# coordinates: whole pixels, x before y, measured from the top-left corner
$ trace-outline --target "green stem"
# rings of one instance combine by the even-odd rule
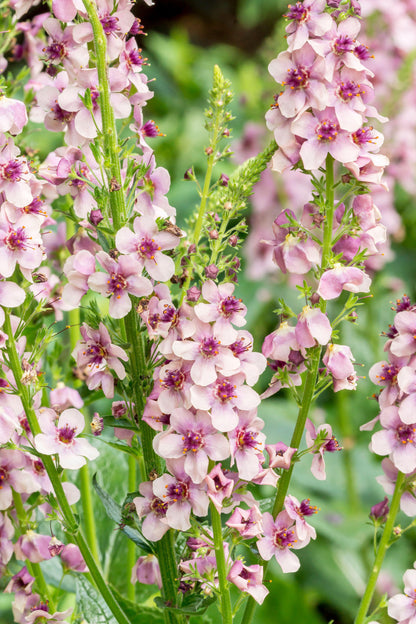
[[[292,448],[299,448],[301,442],[306,421],[314,397],[314,393],[321,355],[322,346],[317,346],[311,349],[309,370],[304,381],[302,399],[295,427],[290,444]],[[329,263],[331,248],[334,211],[334,159],[328,154],[326,160],[326,192],[325,197],[326,211],[323,236],[321,269],[325,269]],[[272,512],[274,519],[282,511],[295,464],[291,464],[290,468],[284,471],[278,483],[277,493]],[[257,604],[250,595],[241,622],[243,624],[250,624]],[[321,299],[320,308],[325,313],[327,303]],[[264,568],[264,575],[267,569],[267,563]]]
[[[130,600],[135,601],[135,585],[130,582],[132,570],[136,562],[136,548],[135,543],[129,539],[127,547],[127,595]],[[128,488],[129,492],[135,492],[137,488],[136,469],[136,460],[134,456],[130,455],[128,457]]]
[[[97,587],[117,621],[121,624],[130,624],[128,620],[106,583],[85,539],[82,534],[67,499],[54,463],[51,457],[47,455],[40,455],[46,471],[50,480],[64,520],[65,529],[78,546]],[[7,347],[9,362],[15,381],[16,387],[22,402],[23,406],[31,431],[34,436],[41,432],[28,389],[21,381],[23,373],[17,350],[13,332],[11,325],[9,313],[6,309],[5,314],[4,329],[8,336]]]
[[[355,472],[353,468],[352,453],[352,449],[354,444],[354,440],[351,428],[351,423],[349,417],[349,397],[346,390],[342,390],[336,394],[335,398],[336,404],[336,412],[343,442],[343,446],[342,459],[344,467],[344,471],[348,503],[351,513],[357,512],[360,503],[356,485]]]
[[[395,488],[391,502],[390,508],[384,528],[377,550],[372,570],[370,574],[364,594],[362,598],[358,612],[354,624],[364,624],[369,607],[375,590],[376,584],[381,568],[386,552],[390,545],[390,541],[395,521],[399,508],[403,485],[405,481],[405,474],[398,472]]]
[[[221,516],[211,501],[210,506],[211,518],[213,531],[215,555],[216,559],[220,594],[220,600],[222,619],[222,624],[232,624],[233,618],[229,588],[229,584],[227,580],[227,573],[224,548],[224,545],[222,533]]]

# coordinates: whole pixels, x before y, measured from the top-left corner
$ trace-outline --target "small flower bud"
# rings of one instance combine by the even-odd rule
[[[91,430],[95,437],[96,436],[100,436],[102,432],[104,427],[104,423],[103,418],[99,416],[99,415],[96,411],[90,424]]]
[[[397,526],[393,528],[393,533],[395,536],[400,537],[402,533],[402,530],[400,526]]]
[[[95,209],[90,212],[88,217],[89,221],[93,226],[97,226],[104,218],[100,209]]]
[[[350,4],[353,11],[355,15],[361,15],[361,8],[360,3],[356,0],[350,0]]]
[[[228,211],[232,209],[233,207],[232,203],[228,201],[224,203],[224,207],[223,205],[224,210]]]
[[[318,304],[320,300],[320,296],[316,292],[311,295],[310,300],[311,304],[314,305]]]
[[[205,275],[210,279],[215,279],[217,276],[219,271],[218,267],[214,264],[211,264],[205,268]]]
[[[187,169],[184,175],[184,180],[188,180],[187,181],[195,179],[194,172],[192,167],[191,167]]]
[[[53,557],[59,555],[62,551],[64,547],[64,544],[54,536],[53,536],[50,541],[48,548],[49,552],[52,558]]]
[[[240,268],[241,264],[240,259],[238,257],[234,257],[232,261],[232,266],[236,269],[238,270]]]
[[[222,133],[223,136],[225,137],[229,137],[230,135],[230,131],[227,127]]]
[[[43,283],[48,281],[48,279],[46,275],[42,273],[33,273],[32,276],[34,282],[37,283]]]
[[[231,235],[228,240],[229,245],[233,247],[235,247],[237,245],[238,241],[238,237],[235,235]]]
[[[202,291],[195,286],[192,286],[191,288],[187,290],[187,300],[191,302],[195,302],[199,300]]]
[[[113,417],[118,419],[123,417],[127,412],[127,406],[125,402],[123,401],[116,401],[112,403],[111,412]]]
[[[191,244],[188,248],[188,254],[192,254],[196,252],[196,246],[195,244]]]
[[[219,180],[219,184],[222,186],[226,187],[228,186],[229,178],[228,176],[223,173],[222,173]]]
[[[370,519],[377,520],[381,523],[385,522],[389,512],[388,497],[386,496],[382,501],[371,507],[371,510],[369,515]]]
[[[205,148],[205,150],[204,150],[207,156],[208,155],[212,155],[213,151],[213,149],[210,145],[209,147]]]
[[[343,175],[342,174],[341,179],[343,184],[347,184],[352,180],[352,176],[348,173]]]
[[[211,240],[217,240],[219,235],[217,230],[210,230],[209,232],[209,236]]]
[[[348,315],[347,320],[353,323],[357,321],[358,316],[357,312],[353,310]]]

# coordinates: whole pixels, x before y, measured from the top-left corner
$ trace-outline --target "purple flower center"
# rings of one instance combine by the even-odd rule
[[[326,452],[334,452],[342,450],[342,447],[340,447],[338,442],[334,436],[332,436],[329,440],[324,443],[323,448]]]
[[[221,381],[217,381],[216,384],[215,395],[220,401],[220,402],[224,403],[228,402],[231,398],[236,398],[235,391],[236,386],[226,380]]]
[[[360,146],[365,144],[370,143],[374,144],[376,139],[378,138],[374,131],[373,126],[361,128],[352,134],[353,142]]]
[[[32,202],[24,208],[24,211],[28,214],[37,214],[46,215],[46,212],[42,209],[44,204],[40,198],[36,197],[37,198],[34,198]]]
[[[396,430],[396,438],[401,444],[414,443],[415,439],[416,428],[412,425],[400,425]]]
[[[45,473],[45,469],[42,461],[38,459],[33,462],[33,468],[37,475],[43,476]]]
[[[289,9],[288,13],[284,15],[287,19],[292,20],[299,22],[306,22],[309,17],[309,10],[304,6],[302,2],[296,2],[296,5],[288,5],[288,9]]]
[[[369,58],[373,58],[373,56],[369,52],[368,46],[366,46],[362,44],[359,45],[354,47],[354,54],[361,60],[366,60]]]
[[[92,104],[94,109],[96,109],[98,108],[98,104],[99,92],[98,88],[94,87],[90,87],[90,93]]]
[[[141,21],[140,19],[136,17],[134,22],[129,32],[130,35],[134,36],[138,34],[144,34],[143,27],[142,29]]]
[[[58,62],[64,58],[68,53],[66,47],[62,42],[57,42],[55,41],[45,48],[43,50],[47,56],[52,62],[56,61]]]
[[[155,314],[149,316],[148,319],[148,323],[152,329],[156,329],[157,328],[159,324],[160,318],[159,314],[155,313]]]
[[[172,321],[175,317],[176,313],[176,309],[175,307],[171,305],[165,304],[164,307],[163,313],[161,319],[164,322],[172,322]]]
[[[2,489],[4,484],[7,480],[8,476],[8,473],[4,467],[0,467],[0,489]]]
[[[327,120],[325,120],[317,126],[315,132],[319,141],[324,142],[330,142],[336,139],[339,130],[339,126],[337,123]]]
[[[206,337],[201,340],[199,351],[204,357],[209,358],[217,356],[219,352],[218,351],[220,343],[215,339],[211,337]]]
[[[241,303],[241,299],[238,299],[234,296],[229,296],[222,300],[220,306],[220,310],[221,314],[227,318],[231,317],[235,313],[242,310]]]
[[[169,498],[173,503],[180,501],[189,499],[189,488],[187,484],[183,482],[175,482],[177,483],[172,483],[166,486],[167,492],[165,496]]]
[[[237,431],[236,440],[237,446],[241,449],[248,448],[252,448],[256,449],[257,440],[258,432],[248,431],[246,429],[242,429]]]
[[[20,227],[15,230],[10,230],[8,235],[5,237],[4,241],[6,245],[10,250],[15,251],[24,249],[29,245],[25,242],[31,238],[27,236],[23,227]]]
[[[355,41],[350,37],[346,35],[342,35],[335,39],[332,45],[334,53],[340,56],[346,53],[354,50],[355,46]]]
[[[72,119],[75,113],[62,109],[58,103],[55,103],[54,108],[53,106],[52,111],[54,115],[54,119],[63,123],[69,123]]]
[[[154,260],[155,253],[161,249],[154,240],[147,237],[143,238],[138,248],[138,252],[141,257],[150,259]]]
[[[406,310],[412,310],[414,307],[411,302],[410,298],[406,295],[402,295],[404,296],[400,299],[396,299],[396,302],[395,311],[398,312]]]
[[[273,543],[277,548],[281,549],[288,548],[292,547],[295,541],[293,531],[286,529],[276,531],[273,537]]]
[[[133,66],[141,66],[143,63],[143,58],[138,49],[132,49],[128,54],[126,58],[127,63],[130,67]]]
[[[72,443],[75,436],[76,429],[69,426],[70,425],[65,425],[65,426],[59,429],[58,430],[58,439],[61,443],[65,444],[69,444],[68,445]]]
[[[196,452],[200,449],[205,446],[205,440],[200,432],[188,431],[182,438],[184,446],[183,451],[184,454],[189,451]]]
[[[23,173],[25,173],[24,167],[23,163],[22,163],[17,160],[10,160],[6,165],[2,165],[2,177],[6,180],[11,182],[15,182],[20,180]]]
[[[186,376],[181,370],[172,370],[167,373],[164,378],[160,380],[161,385],[168,389],[179,390],[183,388]]]
[[[48,613],[49,611],[48,603],[46,602],[40,602],[40,603],[36,605],[31,608],[32,611],[40,610]],[[36,620],[34,621],[36,621],[40,618],[36,618]],[[42,620],[44,619],[42,616]]]
[[[351,101],[355,97],[360,96],[366,92],[361,90],[361,85],[352,81],[347,81],[346,83],[342,82],[338,88],[337,94],[343,101],[347,102]]]
[[[4,391],[4,389],[9,387],[9,383],[3,378],[0,378],[0,393]]]
[[[83,355],[87,354],[90,360],[90,364],[99,367],[103,359],[107,357],[107,352],[105,348],[100,344],[89,345],[89,346],[83,354]]]
[[[108,288],[107,292],[114,294],[119,293],[127,288],[127,282],[123,275],[117,273],[112,273],[109,280],[107,280]]]
[[[104,31],[106,35],[110,35],[110,34],[118,29],[118,19],[116,16],[108,15],[108,14],[100,18],[100,21],[103,27]]]
[[[155,137],[159,135],[159,130],[157,126],[154,121],[150,120],[149,120],[142,126],[141,131],[144,136],[151,137]]]
[[[229,348],[230,348],[233,353],[237,356],[249,350],[251,346],[251,343],[250,343],[246,345],[243,337],[231,344]]]
[[[399,369],[394,365],[389,364],[391,365],[383,365],[382,368],[382,374],[377,376],[380,380],[380,381],[388,383],[393,384],[397,383],[397,375],[399,371]]]
[[[154,497],[156,498],[153,498],[150,504],[150,508],[153,513],[158,517],[165,517],[168,506],[169,505],[162,500],[163,499],[158,498]]]
[[[310,503],[310,499],[303,499],[301,503],[297,510],[298,515],[303,516],[308,516],[317,513],[317,507],[315,506],[311,506]]]
[[[23,430],[24,429],[28,435],[29,433],[30,435],[31,431],[30,426],[27,417],[24,415],[19,418],[19,423]]]
[[[283,81],[282,84],[287,85],[292,89],[304,88],[308,86],[310,73],[304,66],[299,66],[295,69],[288,69],[288,75],[286,81]]]

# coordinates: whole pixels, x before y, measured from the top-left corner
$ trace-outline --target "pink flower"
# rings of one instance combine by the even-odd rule
[[[363,271],[355,267],[345,267],[340,264],[336,264],[333,268],[324,272],[320,279],[317,291],[318,295],[325,300],[330,300],[336,298],[341,294],[342,290],[346,290],[352,292],[368,292],[371,284],[371,278]]]
[[[379,455],[390,455],[390,458],[398,470],[405,473],[409,473],[416,470],[416,422],[410,423],[404,423],[399,416],[399,411],[397,406],[390,406],[381,410],[380,415],[380,424],[384,429],[373,434],[371,442],[371,450]]]
[[[257,410],[240,412],[239,419],[237,427],[228,434],[231,448],[231,468],[236,462],[239,476],[242,480],[251,481],[259,472],[264,459],[262,454],[266,437],[261,431],[264,426],[264,422],[259,418],[257,418]]]
[[[170,419],[170,429],[156,436],[153,443],[156,453],[165,458],[184,458],[184,472],[191,477],[193,483],[201,483],[207,475],[209,458],[215,461],[226,459],[230,453],[228,442],[224,436],[218,433],[212,425],[210,416],[206,412],[198,411],[195,414],[182,408],[178,408],[172,411]]]
[[[248,510],[238,507],[236,508],[225,524],[229,527],[235,529],[243,537],[249,539],[253,537],[258,537],[262,532],[262,528],[261,524],[262,516],[258,507],[255,505]]]
[[[61,559],[64,569],[76,571],[82,573],[88,572],[88,568],[77,545],[71,543],[66,545],[65,545],[60,554]]]
[[[25,534],[21,535],[15,545],[15,555],[17,559],[23,561],[27,559],[33,563],[38,563],[42,561],[50,559],[51,555],[49,551],[50,536],[35,533],[33,530],[29,530]]]
[[[72,408],[63,411],[58,420],[57,425],[55,425],[49,412],[42,412],[39,416],[39,423],[43,432],[35,436],[35,446],[37,451],[46,455],[53,455],[57,454],[62,468],[67,469],[78,469],[86,463],[86,458],[92,460],[99,456],[99,452],[84,439],[78,437],[85,427],[85,423],[84,416],[77,410]]]
[[[311,499],[305,499],[300,503],[294,496],[288,495],[285,499],[285,509],[289,516],[293,520],[294,520],[298,536],[302,540],[308,538],[316,539],[316,532],[314,528],[306,522],[305,517],[317,513],[317,507],[313,507],[309,504]]]
[[[194,309],[196,316],[202,321],[206,323],[215,321],[215,334],[222,343],[228,344],[237,338],[237,333],[233,325],[240,327],[246,324],[245,315],[247,310],[245,305],[233,295],[235,285],[229,282],[217,286],[212,280],[207,280],[202,287],[202,297],[209,303],[198,303]]]
[[[326,5],[326,0],[305,0],[302,2],[297,2],[293,5],[289,5],[287,14],[284,16],[292,22],[286,28],[289,51],[299,50],[308,41],[311,35],[320,37],[330,30],[333,24],[333,20],[329,14],[324,12]]]
[[[416,312],[405,310],[397,313],[394,320],[394,325],[398,333],[398,334],[390,344],[390,349],[393,354],[399,357],[413,355],[416,351]]]
[[[332,344],[329,344],[323,357],[323,362],[332,376],[334,392],[344,389],[348,389],[352,390],[356,388],[357,376],[352,362],[355,361],[350,348],[345,345]]]
[[[249,386],[254,386],[258,380],[260,375],[265,369],[267,365],[267,359],[260,353],[253,351],[253,336],[247,331],[241,330],[237,332],[237,338],[229,347],[232,352],[240,360],[240,367],[239,372],[242,372],[245,376],[246,381]]]
[[[24,103],[18,100],[8,98],[1,94],[0,97],[0,133],[8,132],[13,135],[19,134],[28,121],[27,116],[26,108]]]
[[[1,448],[0,453],[0,510],[6,510],[13,504],[12,489],[19,493],[31,494],[37,490],[37,483],[35,478],[29,469],[30,463],[26,455],[17,450]]]
[[[226,501],[230,498],[234,488],[234,481],[223,473],[221,464],[216,464],[206,477],[205,481],[207,486],[208,497],[215,506],[218,512],[221,513],[223,506],[223,502]]]
[[[158,561],[155,555],[150,554],[148,555],[139,557],[135,565],[132,570],[131,583],[133,584],[137,582],[144,584],[156,584],[161,590],[162,586],[162,580]]]
[[[317,344],[326,345],[331,338],[332,330],[330,323],[326,315],[318,308],[312,308],[308,306],[304,306],[301,313],[298,318],[297,324],[295,328],[295,336],[298,343],[301,348],[309,348],[313,347]]]
[[[292,552],[291,548],[298,549],[308,545],[309,539],[300,540],[295,526],[292,520],[286,511],[281,511],[274,521],[271,514],[267,512],[263,514],[263,529],[264,537],[257,541],[257,547],[260,555],[264,560],[269,561],[274,555],[284,573],[295,572],[299,569],[300,565],[298,557]]]
[[[117,319],[122,318],[127,315],[131,308],[132,304],[129,294],[139,297],[150,295],[153,289],[150,281],[146,278],[140,275],[141,270],[138,262],[129,256],[120,256],[117,261],[112,259],[106,252],[100,251],[96,256],[98,261],[107,273],[97,272],[90,276],[88,280],[88,284],[91,289],[105,296],[110,296],[109,312],[110,316]]]
[[[237,560],[233,564],[227,576],[227,579],[236,585],[240,591],[248,593],[255,599],[258,604],[262,604],[265,598],[269,592],[262,583],[263,577],[263,567],[257,564],[249,566],[244,565],[241,560]]]
[[[153,491],[153,484],[150,482],[142,482],[139,486],[139,491],[142,496],[134,498],[133,501],[139,518],[145,517],[142,526],[142,531],[145,538],[152,541],[159,541],[170,528],[166,519],[166,515],[168,507],[168,503],[161,498],[155,495]]]
[[[329,451],[330,453],[342,450],[336,439],[332,434],[332,429],[330,425],[326,424],[321,424],[317,430],[312,422],[309,418],[306,421],[306,443],[308,447],[314,455],[312,460],[311,471],[314,477],[319,480],[326,480],[324,453]]]
[[[144,267],[151,277],[156,280],[161,282],[165,282],[171,278],[175,270],[175,265],[172,258],[162,253],[163,250],[173,249],[177,246],[179,241],[178,237],[165,230],[159,231],[156,221],[149,215],[135,218],[133,224],[134,234],[129,228],[124,227],[119,230],[116,235],[116,247],[123,254],[128,254],[133,256],[138,262],[141,269]]]
[[[416,620],[416,569],[408,569],[403,576],[404,588],[404,594],[398,594],[389,599],[388,604],[388,615],[402,624],[413,624]]]

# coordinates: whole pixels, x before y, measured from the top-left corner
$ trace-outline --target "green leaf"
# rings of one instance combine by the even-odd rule
[[[88,624],[117,624],[116,620],[112,614],[108,606],[102,597],[83,575],[78,575],[76,578],[76,591],[77,605]]]
[[[131,624],[147,624],[147,622],[151,622],[153,624],[158,622],[163,623],[164,621],[163,612],[158,607],[140,604],[136,604],[123,596],[110,584],[110,588],[118,602],[128,618]]]
[[[112,416],[103,416],[104,426],[111,426],[120,428],[127,429],[137,432],[137,425],[128,421],[124,419],[119,419],[115,418]]]
[[[103,504],[108,517],[114,521],[119,527],[122,532],[145,552],[149,554],[154,552],[153,546],[148,542],[147,542],[138,529],[135,528],[124,523],[123,517],[122,508],[111,496],[100,487],[97,481],[96,475],[94,475],[92,481],[94,487]]]
[[[181,607],[171,607],[166,605],[161,597],[156,597],[154,601],[158,607],[177,613],[181,613],[187,615],[202,615],[212,603],[216,601],[216,596],[204,596],[200,594],[191,594],[184,597]]]
[[[131,447],[126,444],[117,443],[108,441],[103,438],[99,437],[95,439],[97,439],[101,442],[115,449],[136,457],[136,458],[140,456],[140,454],[135,448]]]

